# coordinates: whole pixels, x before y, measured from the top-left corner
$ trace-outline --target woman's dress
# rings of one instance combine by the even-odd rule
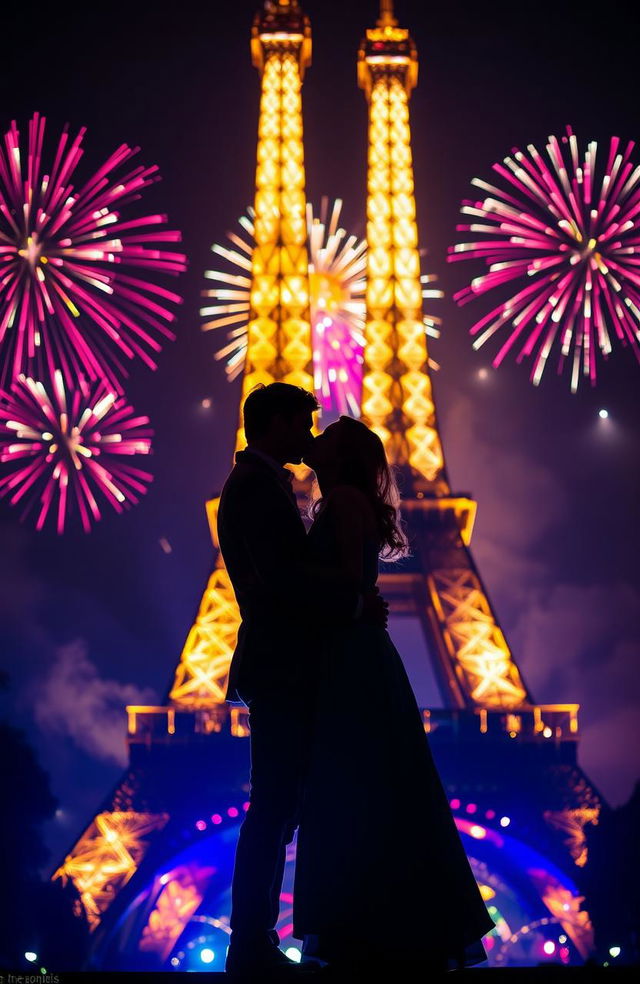
[[[475,881],[430,750],[420,712],[400,656],[385,629],[359,620],[346,628],[328,633],[318,669],[318,706],[308,783],[301,811],[294,890],[293,936],[313,938],[312,953],[329,961],[358,954],[367,958],[454,961],[459,965],[478,963],[487,958],[480,938],[494,928]],[[311,562],[324,566],[339,566],[331,509],[327,506],[317,517],[308,535]],[[378,544],[370,539],[364,543],[362,590],[374,587],[378,572]]]

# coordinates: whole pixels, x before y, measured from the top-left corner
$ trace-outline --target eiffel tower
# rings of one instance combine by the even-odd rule
[[[423,654],[433,668],[444,706],[424,709],[424,722],[465,847],[497,928],[487,940],[490,962],[496,966],[535,963],[546,957],[579,964],[592,951],[591,927],[575,882],[586,857],[584,825],[596,822],[604,803],[577,763],[578,727],[577,704],[536,705],[501,630],[469,548],[477,505],[470,496],[452,492],[446,471],[432,391],[423,318],[408,100],[418,75],[417,50],[407,30],[398,26],[390,0],[382,0],[377,26],[367,31],[358,55],[358,80],[370,108],[367,201],[367,314],[361,418],[379,434],[402,480],[404,517],[413,548],[412,556],[396,567],[385,565],[378,581],[395,617],[418,620]],[[163,706],[127,706],[129,766],[51,877],[73,883],[93,937],[87,968],[123,970],[222,970],[228,933],[229,891],[237,831],[248,802],[248,711],[224,703],[226,678],[240,618],[228,576],[219,552]],[[243,396],[258,383],[281,380],[313,389],[301,101],[302,79],[311,59],[311,26],[296,0],[268,0],[253,22],[250,53],[261,80],[255,199],[255,244],[249,263],[251,289]],[[291,934],[292,845],[283,890],[279,931],[283,947],[297,945]],[[206,507],[215,547],[217,499]],[[301,465],[295,471],[300,494],[308,486],[308,471]],[[393,902],[379,927],[392,933]],[[401,815],[411,804],[389,804]],[[246,444],[239,426],[236,447]],[[437,884],[424,887],[437,896]]]

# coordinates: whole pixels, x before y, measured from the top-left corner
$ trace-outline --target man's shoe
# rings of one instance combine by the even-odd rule
[[[317,966],[309,964],[299,964],[287,957],[276,945],[257,948],[244,948],[230,946],[226,956],[225,971],[228,975],[242,979],[253,979],[268,980],[291,979],[301,977],[307,977],[317,972]]]

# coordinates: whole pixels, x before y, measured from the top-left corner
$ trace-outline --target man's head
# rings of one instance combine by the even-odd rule
[[[299,464],[312,441],[313,412],[320,408],[314,395],[300,387],[280,382],[265,385],[261,384],[248,394],[243,407],[243,421],[248,446],[260,449],[282,463]]]

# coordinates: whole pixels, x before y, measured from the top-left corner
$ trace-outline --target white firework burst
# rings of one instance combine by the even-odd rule
[[[343,201],[337,198],[330,206],[327,198],[323,196],[319,216],[314,215],[312,204],[307,203],[307,214],[310,302],[315,391],[324,410],[359,416],[365,344],[367,242],[347,232],[339,225]],[[211,251],[225,260],[226,269],[205,271],[205,278],[214,284],[202,293],[210,302],[199,311],[205,319],[202,330],[227,329],[227,343],[214,354],[217,360],[226,359],[225,371],[231,381],[243,371],[247,347],[247,325],[250,313],[251,269],[255,211],[250,207],[238,221],[243,233],[231,232],[227,234],[228,245],[214,244]],[[437,279],[432,275],[422,276],[424,298],[442,297],[442,292],[430,286]],[[424,316],[425,333],[438,338],[440,318],[428,314]],[[438,367],[430,360],[431,368]]]

